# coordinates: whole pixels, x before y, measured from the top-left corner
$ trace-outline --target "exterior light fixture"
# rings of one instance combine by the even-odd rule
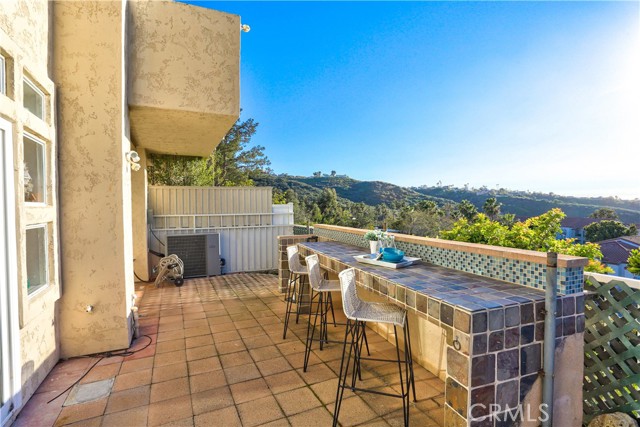
[[[139,163],[140,161],[140,157],[136,151],[130,151],[125,154],[125,157],[129,163],[133,171],[139,171],[141,167]]]
[[[241,24],[240,26],[240,30],[243,32],[248,33],[250,30],[251,29],[249,25],[245,24]]]

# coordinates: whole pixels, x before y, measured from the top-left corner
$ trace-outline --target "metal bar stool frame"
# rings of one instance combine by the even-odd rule
[[[285,340],[290,320],[290,316],[293,312],[292,305],[296,305],[295,314],[296,312],[296,325],[299,321],[300,307],[304,290],[308,277],[308,269],[300,263],[297,245],[287,246],[287,252],[289,268],[289,277],[285,299],[286,303],[286,307],[283,334]]]
[[[356,289],[355,270],[351,268],[339,273],[343,303],[343,307],[347,320],[345,331],[343,351],[339,373],[333,422],[333,427],[337,426],[342,401],[345,389],[349,389],[354,392],[365,392],[397,398],[402,398],[404,426],[409,426],[410,395],[413,390],[413,401],[417,401],[408,321],[406,311],[392,304],[382,303],[366,302],[358,298]],[[395,362],[398,366],[401,390],[400,394],[387,393],[375,390],[356,387],[358,378],[361,380],[361,360],[380,362]],[[367,357],[361,357],[363,337],[367,320],[380,323],[393,324],[397,359],[383,359]],[[397,326],[402,327],[404,335],[404,359],[400,353]],[[351,366],[351,377],[350,384],[347,383]],[[404,373],[402,366],[405,366]]]
[[[338,325],[347,325],[344,323],[336,323],[331,292],[341,292],[340,281],[328,280],[325,273],[325,277],[321,276],[318,256],[314,254],[304,258],[307,265],[311,296],[310,299],[311,307],[316,299],[315,305],[316,307],[314,317],[313,326],[311,320],[311,312],[308,321],[304,360],[303,372],[306,372],[311,351],[312,341],[319,341],[319,347],[322,352],[325,343],[335,343],[344,344],[344,341],[332,340],[328,340],[328,313],[331,311],[334,328]],[[366,334],[363,330],[363,337],[368,356],[370,354]],[[319,335],[318,339],[315,338],[315,332],[318,325],[318,316],[320,316]]]

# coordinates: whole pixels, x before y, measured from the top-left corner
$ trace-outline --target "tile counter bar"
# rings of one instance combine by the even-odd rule
[[[358,284],[373,294],[405,307],[410,315],[410,321],[422,323],[412,328],[412,341],[422,348],[441,343],[426,342],[444,334],[446,342],[441,351],[447,355],[443,378],[445,382],[445,418],[447,426],[474,426],[513,425],[499,423],[496,419],[512,420],[504,411],[507,406],[512,409],[523,403],[535,401],[539,390],[534,384],[539,380],[542,363],[542,343],[544,335],[544,294],[542,290],[477,275],[424,262],[398,270],[358,263],[353,257],[367,252],[363,248],[333,241],[297,242],[302,256],[316,253],[323,268],[335,273],[350,267],[356,268]],[[559,343],[564,337],[582,333],[584,327],[584,296],[580,293],[559,297],[556,330]],[[415,359],[428,368],[438,366],[438,361],[429,360],[429,354],[418,354]],[[491,404],[501,409],[496,417],[488,417]]]

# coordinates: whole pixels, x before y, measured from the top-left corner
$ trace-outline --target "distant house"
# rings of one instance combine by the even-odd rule
[[[597,242],[600,245],[603,256],[602,261],[614,270],[614,275],[622,277],[640,279],[640,275],[634,275],[626,269],[627,265],[627,260],[632,250],[640,248],[640,236],[623,236],[625,237],[620,237]]]
[[[565,217],[561,222],[562,234],[557,237],[560,239],[568,239],[572,238],[576,239],[576,242],[583,244],[585,243],[585,232],[584,228],[589,225],[593,223],[601,221],[600,219],[591,218],[575,217]]]

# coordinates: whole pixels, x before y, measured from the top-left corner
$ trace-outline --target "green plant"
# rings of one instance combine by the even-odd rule
[[[369,230],[364,234],[363,238],[368,241],[379,241],[383,236],[384,232],[383,232],[379,230]]]
[[[635,249],[630,252],[630,255],[627,261],[628,264],[627,269],[630,272],[635,275],[640,275],[640,250],[636,249]]]

